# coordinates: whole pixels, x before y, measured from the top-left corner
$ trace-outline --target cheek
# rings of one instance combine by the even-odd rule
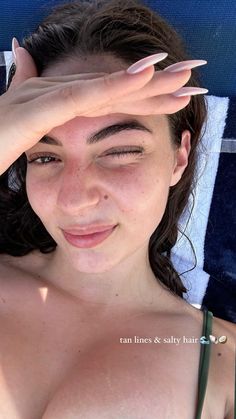
[[[39,217],[39,218],[43,218],[44,215],[48,213],[50,214],[52,209],[54,200],[55,198],[53,194],[54,189],[51,186],[49,182],[45,181],[40,181],[32,176],[26,175],[26,190],[29,202],[31,206],[34,211]]]
[[[115,187],[117,192],[119,190],[119,203],[121,211],[130,218],[130,226],[136,231],[137,225],[145,225],[145,229],[153,232],[161,220],[165,210],[169,193],[170,177],[169,173],[158,169],[156,165],[155,166],[143,167],[132,172],[132,170],[127,170],[124,176],[118,179]]]
[[[96,173],[91,174],[90,180],[86,185],[82,184],[83,194],[83,207],[84,205],[84,188],[97,190],[100,197],[100,206],[101,210],[109,207],[111,211],[123,213],[126,218],[130,219],[130,225],[133,226],[145,221],[145,225],[149,224],[153,227],[162,218],[165,209],[169,191],[170,174],[161,167],[160,163],[149,160],[137,165],[123,167],[113,170],[96,170]],[[29,171],[26,177],[26,188],[29,202],[35,213],[42,219],[47,219],[55,209],[58,202],[59,193],[69,202],[72,193],[68,192],[68,184],[73,192],[78,195],[78,212],[79,214],[80,202],[79,196],[80,190],[79,180],[73,174],[61,176],[45,176],[35,175]]]

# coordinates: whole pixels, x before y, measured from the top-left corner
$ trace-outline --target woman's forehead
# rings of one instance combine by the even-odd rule
[[[99,54],[100,55],[95,55],[80,57],[72,57],[52,65],[48,68],[44,70],[41,76],[45,77],[74,74],[79,73],[106,73],[110,73],[126,69],[129,65],[120,59],[117,58],[112,55],[106,54],[103,55]]]
[[[80,116],[73,119],[64,124],[54,128],[47,134],[63,139],[73,138],[79,135],[86,138],[90,138],[95,136],[94,134],[99,132],[98,138],[102,136],[101,132],[104,132],[104,136],[111,136],[116,137],[117,133],[125,132],[128,139],[132,134],[140,132],[139,137],[141,136],[147,139],[151,137],[155,137],[158,133],[158,138],[168,136],[168,128],[166,118],[164,115],[149,116],[120,114],[110,114],[97,117],[91,117],[91,118]],[[96,143],[94,139],[92,143]]]

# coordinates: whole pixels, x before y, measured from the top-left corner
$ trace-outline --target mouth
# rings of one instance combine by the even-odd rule
[[[65,238],[71,245],[76,247],[79,248],[90,248],[95,246],[101,243],[102,242],[112,234],[115,229],[116,229],[117,225],[115,225],[103,231],[95,232],[91,234],[86,234],[81,235],[73,234],[67,232],[63,230],[63,234]]]

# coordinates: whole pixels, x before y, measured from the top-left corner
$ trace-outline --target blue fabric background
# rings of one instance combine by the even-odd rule
[[[220,153],[219,163],[217,173],[208,221],[204,247],[204,271],[210,275],[205,295],[202,302],[202,306],[213,312],[215,316],[236,323],[236,243],[235,239],[236,225],[236,213],[235,209],[236,197],[236,154],[235,150],[231,153]],[[236,140],[236,97],[230,99],[230,103],[224,131],[223,138]]]
[[[209,88],[209,95],[224,96],[229,96],[236,95],[236,0],[143,0],[143,3],[160,13],[165,18],[178,30],[185,40],[190,54],[193,58],[200,59],[207,59],[208,65],[199,69],[203,87]],[[11,50],[11,41],[13,36],[16,36],[20,42],[22,38],[34,30],[37,25],[50,10],[51,6],[61,3],[65,3],[68,1],[48,0],[1,0],[0,7],[0,26],[1,30],[0,43],[0,51],[7,50]]]

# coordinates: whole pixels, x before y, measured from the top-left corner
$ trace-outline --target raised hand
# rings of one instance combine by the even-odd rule
[[[4,172],[22,153],[34,145],[47,133],[52,129],[78,116],[95,117],[113,113],[121,113],[145,115],[174,113],[187,106],[190,100],[190,96],[176,98],[172,93],[186,84],[191,75],[191,70],[186,70],[178,72],[155,71],[153,64],[141,72],[134,74],[128,74],[126,70],[110,73],[89,73],[50,77],[38,77],[37,70],[33,60],[29,53],[23,47],[18,47],[16,51],[17,55],[17,66],[16,73],[8,90],[0,98],[0,173]]]

